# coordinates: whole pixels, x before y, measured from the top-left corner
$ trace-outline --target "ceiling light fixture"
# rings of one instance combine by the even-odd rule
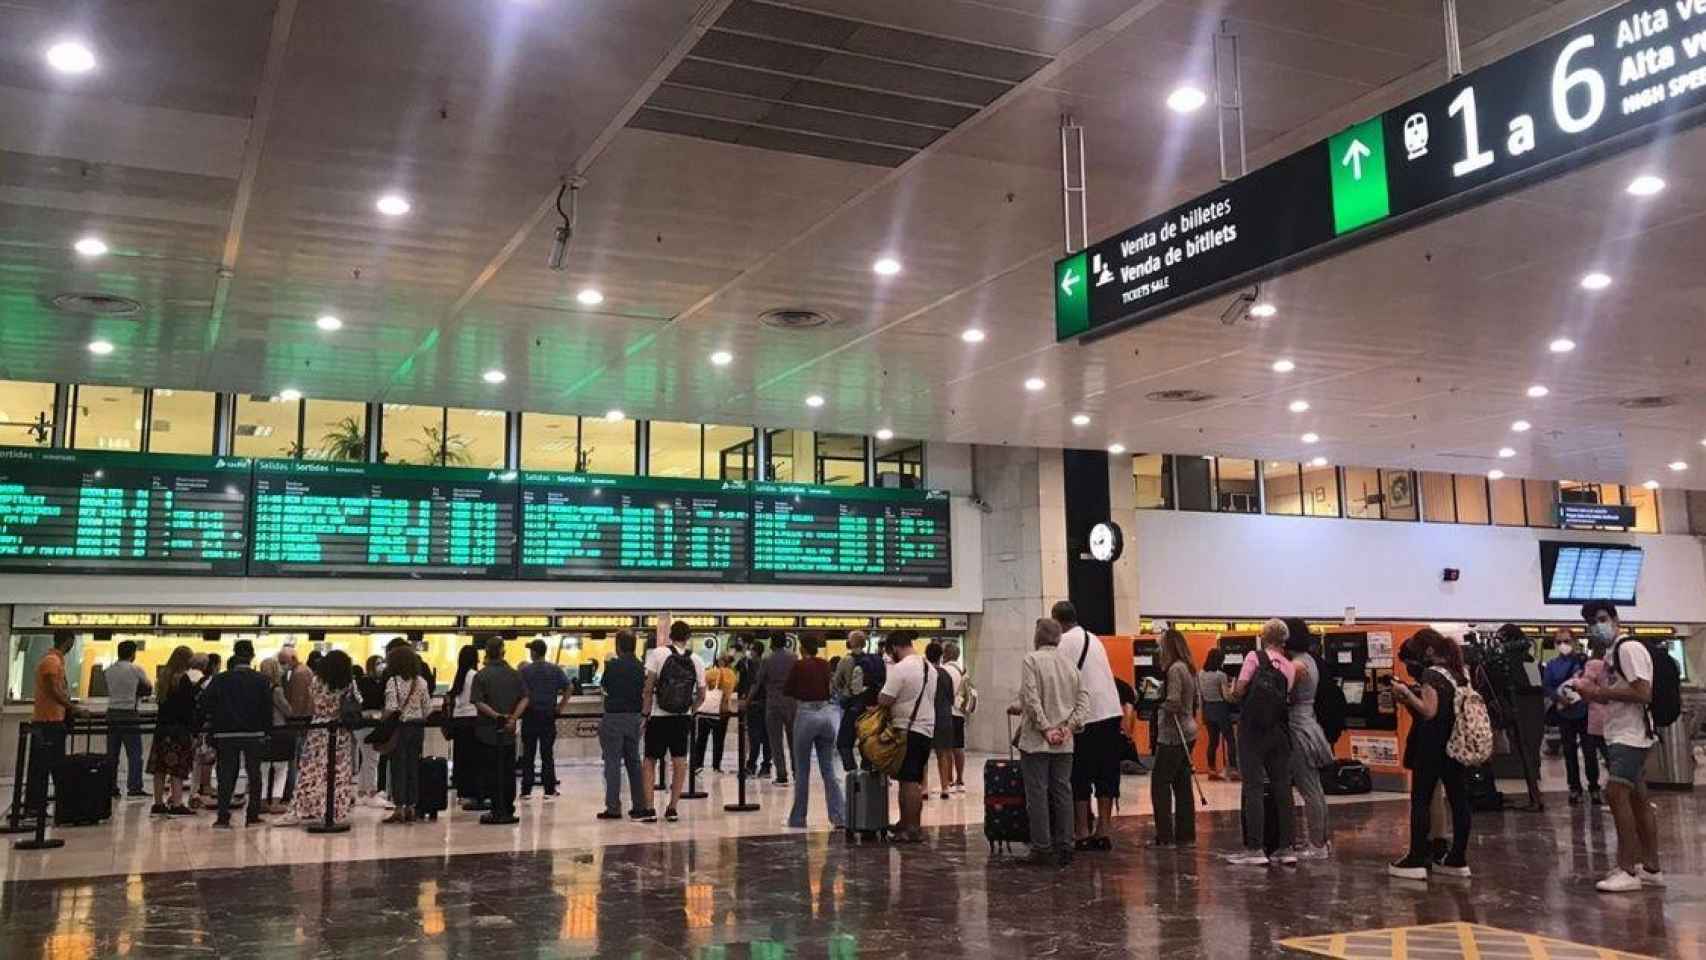
[[[1046,381],[1038,377],[1030,377],[1023,382],[1024,389],[1030,392],[1038,392],[1042,390],[1046,387]]]
[[[278,399],[283,402],[295,402],[299,401],[304,397],[300,390],[293,388],[287,388],[280,391],[278,395]]]
[[[881,276],[892,276],[898,274],[902,269],[899,261],[892,257],[882,257],[874,262],[872,268],[874,272]]]
[[[1555,339],[1550,342],[1549,347],[1550,352],[1559,354],[1571,352],[1576,348],[1576,342],[1568,338],[1561,337]]]
[[[501,384],[507,380],[507,376],[504,371],[497,369],[490,369],[484,372],[483,377],[484,381],[489,384]]]
[[[1487,475],[1489,480],[1497,481],[1504,479],[1506,475],[1504,471],[1499,469],[1493,469],[1488,471]]]
[[[1077,413],[1071,417],[1071,422],[1074,426],[1081,427],[1088,426],[1091,421],[1091,417],[1085,413]]]
[[[388,193],[379,197],[376,203],[377,210],[382,214],[393,217],[405,215],[411,211],[412,205],[409,200],[400,194]]]
[[[92,236],[87,236],[76,240],[72,247],[77,253],[85,257],[96,257],[104,255],[109,251],[108,245],[100,239]]]
[[[1643,174],[1632,179],[1626,188],[1628,194],[1639,197],[1650,197],[1664,190],[1667,183],[1657,175]]]
[[[58,72],[72,75],[87,73],[95,69],[97,61],[92,50],[83,43],[68,40],[55,43],[46,50],[45,57],[49,66]]]
[[[1287,373],[1292,372],[1295,368],[1294,362],[1289,359],[1278,359],[1272,365],[1273,371],[1279,373]]]
[[[1502,459],[1508,459],[1516,456],[1517,452],[1514,448],[1508,447],[1502,447],[1497,452],[1497,456]]]
[[[1689,467],[1689,463],[1679,460],[1668,464],[1669,469],[1674,472],[1681,472],[1687,470]]]
[[[709,356],[710,361],[714,366],[723,367],[730,365],[733,359],[732,353],[726,350],[719,350],[714,352]]]
[[[1327,458],[1320,456],[1312,458],[1309,462],[1310,466],[1317,468],[1326,467],[1328,464]]]
[[[1183,85],[1170,92],[1165,101],[1168,108],[1176,113],[1187,114],[1194,112],[1206,104],[1207,96],[1203,90],[1191,85]]]
[[[1650,491],[1655,491],[1659,489],[1660,485],[1656,480],[1650,479],[1645,481],[1642,485],[1644,488]]]
[[[1300,439],[1305,444],[1313,444],[1318,442],[1320,438],[1319,435],[1313,432],[1309,432],[1302,435]]]
[[[604,417],[605,421],[610,422],[619,422],[625,419],[625,413],[620,409],[614,408],[607,411]]]
[[[893,439],[894,433],[891,429],[885,428],[881,428],[876,431],[875,436],[877,440],[886,442]]]
[[[1526,394],[1530,398],[1539,399],[1547,396],[1550,392],[1548,387],[1540,384],[1536,384],[1527,388]]]
[[[1115,443],[1108,446],[1107,450],[1109,454],[1116,455],[1122,454],[1126,452],[1126,448],[1123,444]]]
[[[1271,318],[1277,315],[1277,308],[1274,304],[1267,302],[1259,302],[1252,306],[1249,312],[1251,316],[1263,319]]]
[[[316,325],[320,330],[328,332],[335,332],[342,329],[343,323],[339,317],[331,314],[326,314],[318,317],[316,321]]]
[[[103,339],[97,339],[90,342],[87,347],[88,351],[97,356],[103,356],[110,355],[115,350],[114,346],[110,341]]]
[[[820,395],[813,394],[806,397],[804,403],[811,408],[822,408],[825,404],[825,398]]]
[[[1300,414],[1306,412],[1310,409],[1310,405],[1308,401],[1301,399],[1292,401],[1287,408],[1293,413]]]
[[[602,304],[605,298],[601,291],[594,288],[584,288],[578,292],[576,298],[579,303],[586,306],[596,306]]]
[[[1602,272],[1595,271],[1585,274],[1580,281],[1580,286],[1584,289],[1590,291],[1602,291],[1611,285],[1612,279],[1609,275]]]
[[[1531,430],[1531,423],[1525,420],[1516,420],[1511,425],[1510,429],[1514,432],[1522,433]]]
[[[986,338],[984,331],[978,328],[968,328],[962,332],[960,336],[963,341],[969,344],[974,344],[983,342]]]

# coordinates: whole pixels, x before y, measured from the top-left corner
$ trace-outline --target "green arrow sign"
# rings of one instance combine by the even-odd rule
[[[1055,298],[1057,341],[1085,332],[1089,327],[1089,286],[1087,272],[1086,254],[1082,252],[1057,263],[1055,279]]]
[[[1341,235],[1388,217],[1390,207],[1382,117],[1376,116],[1330,138],[1328,156],[1330,168],[1335,235]]]

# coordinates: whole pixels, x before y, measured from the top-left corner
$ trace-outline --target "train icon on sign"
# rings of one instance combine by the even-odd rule
[[[1428,151],[1429,131],[1426,116],[1418,111],[1406,118],[1403,125],[1403,135],[1408,159],[1413,161],[1426,155]]]

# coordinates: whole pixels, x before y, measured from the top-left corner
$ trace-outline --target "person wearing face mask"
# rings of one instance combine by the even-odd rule
[[[1404,766],[1411,771],[1410,849],[1406,856],[1390,865],[1389,874],[1400,879],[1427,880],[1430,873],[1459,878],[1471,876],[1466,856],[1472,821],[1465,767],[1449,756],[1446,749],[1455,721],[1455,699],[1458,686],[1469,683],[1458,644],[1430,628],[1422,628],[1403,644],[1398,653],[1413,683],[1392,685],[1395,698],[1414,718],[1404,750]],[[1436,861],[1430,854],[1430,810],[1435,787],[1443,783],[1452,818],[1452,843],[1444,858]]]
[[[1605,759],[1605,730],[1608,708],[1605,703],[1589,703],[1583,745],[1590,781],[1590,802],[1596,806],[1604,806],[1604,800],[1598,788],[1598,771]],[[1599,686],[1608,683],[1606,657],[1610,644],[1591,634],[1588,639],[1589,657],[1579,678],[1575,682],[1576,686]]]
[[[1559,628],[1554,641],[1556,655],[1546,663],[1543,673],[1543,689],[1560,734],[1567,775],[1570,805],[1578,805],[1583,801],[1582,766],[1586,767],[1588,788],[1596,805],[1600,802],[1598,759],[1586,741],[1589,705],[1574,689],[1569,681],[1582,675],[1587,659],[1576,647],[1575,641],[1567,629]]]
[[[1616,607],[1607,601],[1593,601],[1583,606],[1582,616],[1595,640],[1608,645],[1607,668],[1600,683],[1590,685],[1578,681],[1573,685],[1588,703],[1606,705],[1605,734],[1608,765],[1608,800],[1615,822],[1617,837],[1617,867],[1595,886],[1602,893],[1622,893],[1666,885],[1657,852],[1658,829],[1644,774],[1646,757],[1657,740],[1648,711],[1652,699],[1655,670],[1651,654],[1640,641],[1623,642]]]

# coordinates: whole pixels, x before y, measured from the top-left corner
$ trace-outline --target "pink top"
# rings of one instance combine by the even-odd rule
[[[1286,676],[1288,690],[1295,684],[1297,667],[1285,654],[1264,650],[1277,668]],[[1258,666],[1257,652],[1253,651],[1246,656],[1237,681],[1238,688],[1246,688],[1253,679]]]
[[[1584,666],[1580,683],[1601,686],[1605,685],[1604,679],[1607,668],[1606,661],[1602,658],[1595,658],[1588,661]],[[1591,735],[1603,737],[1606,720],[1607,705],[1599,703],[1590,703],[1588,707],[1587,732]]]

